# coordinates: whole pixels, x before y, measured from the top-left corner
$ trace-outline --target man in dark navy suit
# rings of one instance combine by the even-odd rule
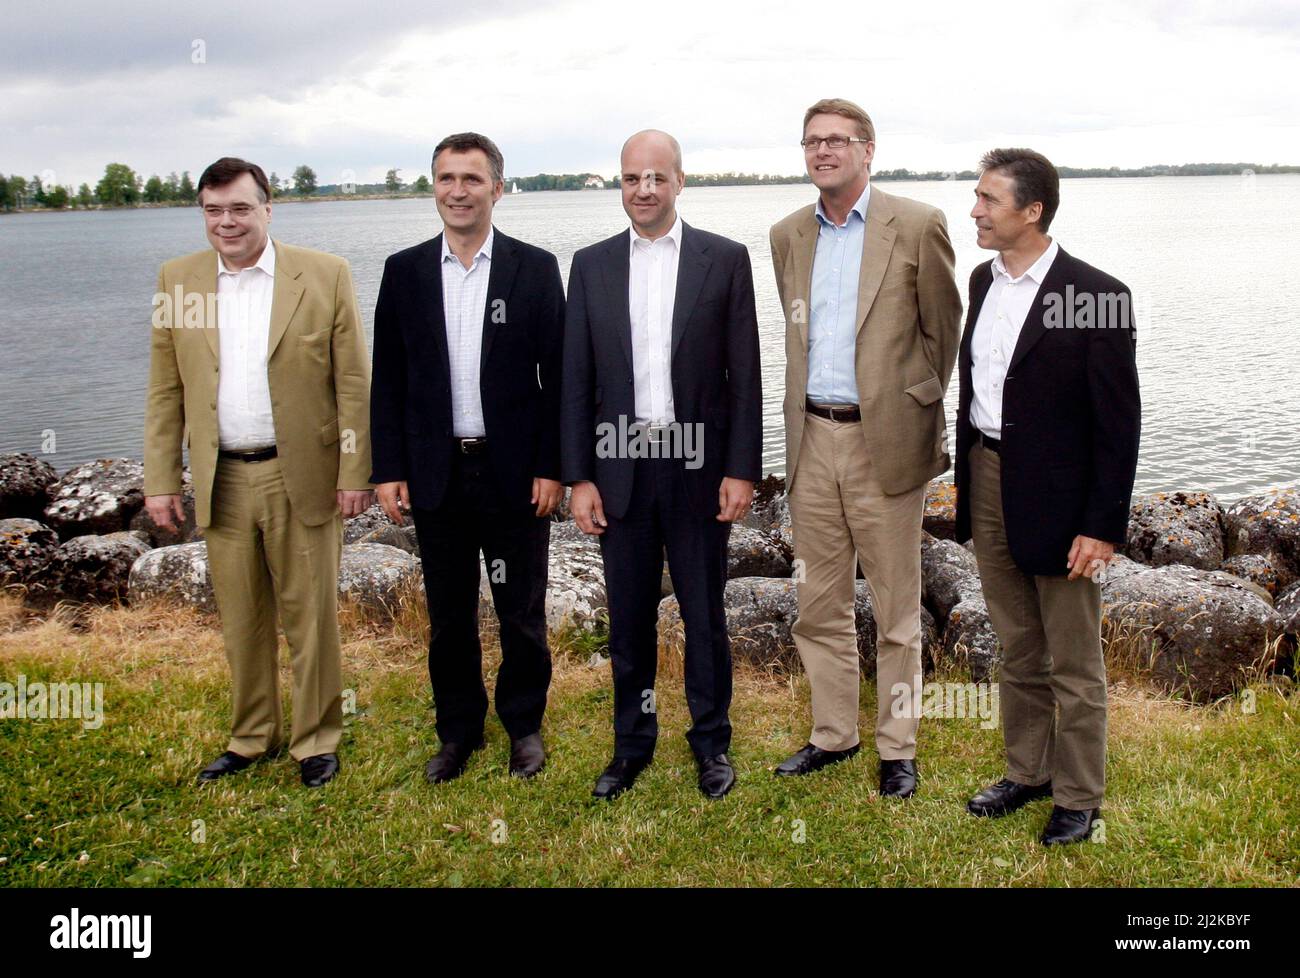
[[[371,398],[373,480],[384,512],[399,525],[408,511],[413,515],[421,552],[430,625],[429,665],[441,748],[425,769],[433,784],[457,778],[482,741],[488,702],[482,678],[477,612],[482,551],[499,620],[502,659],[495,691],[496,710],[511,740],[510,772],[528,778],[542,769],[545,754],[540,731],[551,673],[545,614],[550,514],[563,498],[559,459],[559,398],[564,319],[563,286],[555,256],[494,230],[491,211],[503,192],[503,158],[493,141],[474,132],[448,136],[434,149],[434,193],[445,231],[432,239],[391,256],[385,266],[374,321],[374,379]]]
[[[573,485],[570,507],[582,531],[601,537],[610,617],[610,649],[614,680],[615,757],[595,784],[594,796],[611,799],[628,788],[653,756],[658,730],[654,699],[657,658],[657,612],[665,551],[685,630],[685,688],[693,726],[687,735],[698,765],[700,789],[711,798],[726,795],[736,779],[728,758],[732,677],[724,605],[730,526],[748,510],[761,469],[761,411],[760,361],[751,265],[745,246],[681,222],[674,205],[684,183],[680,147],[670,135],[648,129],[629,138],[621,154],[622,200],[632,228],[575,253],[570,276],[565,335],[562,428],[563,481]]]
[[[1104,787],[1107,683],[1100,637],[1100,582],[1117,546],[1124,543],[1138,455],[1141,416],[1131,296],[1125,284],[1066,253],[1047,233],[1059,202],[1059,176],[1050,161],[1030,149],[998,149],[984,156],[973,211],[979,246],[999,252],[972,272],[968,316],[959,354],[960,394],[957,428],[957,540],[972,538],[990,616],[1003,648],[999,688],[1007,764],[1006,777],[977,794],[967,806],[974,815],[1000,817],[1037,798],[1051,796],[1055,806],[1040,841],[1050,846],[1088,839],[1102,802]]]

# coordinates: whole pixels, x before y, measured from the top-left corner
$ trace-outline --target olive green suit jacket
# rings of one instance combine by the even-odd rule
[[[954,256],[943,213],[932,206],[883,192],[871,185],[859,278],[855,370],[866,447],[884,492],[891,495],[909,491],[945,471],[951,463],[947,449],[943,398],[952,374],[960,341],[962,304],[954,275]],[[819,227],[814,205],[808,205],[773,226],[769,237],[779,295],[786,319],[786,378],[784,406],[787,489],[794,485],[804,427],[808,369],[808,338],[812,270]]]
[[[293,515],[308,526],[324,524],[337,513],[336,489],[369,489],[370,450],[368,429],[369,363],[349,266],[343,258],[277,242],[267,368],[278,456]],[[152,321],[151,363],[146,412],[144,456],[144,491],[147,496],[181,493],[183,447],[189,448],[198,526],[209,527],[218,449],[217,395],[220,364],[216,309],[218,253],[210,249],[166,262],[160,271]]]

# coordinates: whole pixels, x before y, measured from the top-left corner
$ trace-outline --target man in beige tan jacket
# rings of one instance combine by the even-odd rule
[[[147,511],[163,528],[182,518],[181,483],[183,445],[189,448],[198,525],[203,529],[233,685],[232,736],[227,750],[198,775],[201,783],[234,773],[281,746],[282,730],[278,674],[277,605],[290,649],[293,670],[291,756],[300,762],[302,783],[317,788],[338,772],[337,746],[342,732],[340,644],[336,608],[343,519],[369,507],[368,360],[348,264],[338,257],[273,241],[268,234],[271,212],[269,186],[260,166],[226,157],[206,169],[197,186],[210,249],[164,263],[155,294],[145,438],[145,490]]]
[[[826,99],[807,109],[802,142],[808,174],[820,193],[817,203],[800,209],[771,228],[771,251],[786,323],[786,474],[793,528],[799,608],[793,636],[811,685],[813,728],[808,744],[776,769],[777,775],[803,775],[858,752],[859,660],[854,611],[855,568],[860,562],[870,591],[877,628],[876,665],[878,698],[876,732],[882,796],[909,797],[915,790],[918,685],[921,681],[920,558],[921,522],[927,481],[948,469],[943,397],[953,369],[960,335],[961,302],[954,276],[954,254],[941,210],[880,191],[869,183],[876,133],[867,112],[848,100]]]

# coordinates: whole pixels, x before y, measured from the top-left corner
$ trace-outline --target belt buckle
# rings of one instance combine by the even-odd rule
[[[660,424],[646,424],[645,429],[647,436],[647,441],[651,444],[663,444],[667,439],[668,426],[665,422]]]
[[[467,455],[471,454],[483,444],[484,439],[480,437],[475,438],[460,439],[459,446],[461,453]]]

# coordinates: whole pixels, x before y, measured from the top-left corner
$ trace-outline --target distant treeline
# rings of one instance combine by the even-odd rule
[[[0,176],[0,210],[53,209],[188,205],[196,202],[196,190],[189,171],[145,178],[123,163],[110,163],[94,188],[85,182],[75,189],[47,177]],[[369,184],[341,183],[318,185],[315,170],[303,163],[284,181],[274,171],[268,177],[273,197],[331,197],[428,194],[432,192],[431,180],[422,174],[409,184],[399,178],[400,169],[388,169],[384,183]],[[1197,163],[1176,165],[1154,165],[1135,168],[1099,168],[1057,167],[1062,178],[1093,178],[1273,174],[1300,173],[1300,165],[1240,163]],[[521,192],[618,188],[620,181],[595,174],[542,174],[506,178],[507,193],[517,186]],[[709,187],[809,184],[807,174],[787,176],[729,172],[717,174],[689,174],[687,185]],[[879,181],[976,180],[978,171],[916,171],[902,168],[874,172],[871,179]]]

